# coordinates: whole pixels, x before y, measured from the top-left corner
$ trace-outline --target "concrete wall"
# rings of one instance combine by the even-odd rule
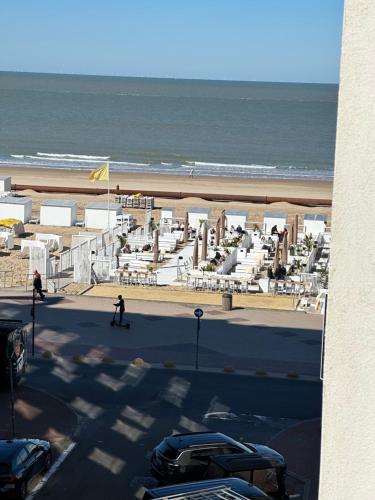
[[[321,464],[321,478],[319,500],[339,500],[353,498],[363,500],[373,500],[375,496],[375,427],[374,423],[375,407],[375,296],[374,289],[375,267],[375,233],[373,226],[375,215],[375,0],[346,0],[343,38],[333,205],[331,265],[324,366],[323,427]]]
[[[40,206],[40,225],[48,225],[64,227],[69,227],[73,226],[76,222],[76,217],[77,207],[56,207],[46,205],[48,206]]]

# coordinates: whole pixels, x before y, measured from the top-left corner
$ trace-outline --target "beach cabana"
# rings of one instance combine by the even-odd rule
[[[114,228],[117,224],[117,216],[122,214],[122,204],[109,203],[109,211],[108,208],[108,204],[101,202],[96,202],[88,205],[85,209],[85,227],[96,229],[107,229],[109,224],[109,228]]]
[[[25,197],[14,197],[11,196],[7,197],[0,198],[0,219],[7,219],[7,218],[20,220],[23,223],[27,223],[30,219],[32,215],[32,202],[31,198]]]
[[[174,216],[174,208],[166,207],[167,208],[162,208],[161,211],[160,221],[161,223],[165,223],[172,224]]]
[[[266,234],[270,234],[271,232],[271,228],[276,225],[278,229],[279,232],[283,230],[286,224],[287,218],[287,213],[285,212],[265,212],[264,215],[264,222],[263,229]]]
[[[205,220],[209,219],[210,215],[210,209],[204,208],[189,208],[188,211],[189,223],[192,228],[198,230],[200,227],[200,220]]]
[[[77,202],[70,200],[55,200],[46,200],[41,203],[40,212],[40,225],[65,227],[69,227],[74,226],[77,220]]]
[[[327,222],[327,216],[318,214],[305,214],[303,224],[304,229],[304,233],[309,235],[312,234],[315,238],[319,234],[325,232],[325,222]]]
[[[4,193],[12,191],[11,190],[11,177],[9,176],[0,176],[0,193]]]
[[[207,250],[208,238],[208,234],[207,223],[204,223],[202,239],[202,245],[201,256],[201,260],[203,261],[207,260]]]
[[[240,225],[242,229],[245,229],[247,219],[248,215],[248,211],[246,210],[236,210],[232,209],[234,210],[226,210],[225,213],[227,221],[227,228],[230,229],[233,225],[235,229],[236,228]]]

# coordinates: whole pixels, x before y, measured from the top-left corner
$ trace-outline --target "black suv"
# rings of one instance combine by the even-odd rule
[[[13,440],[0,440],[0,497],[4,494],[9,494],[23,500],[27,497],[27,486],[29,481],[38,474],[49,469],[52,458],[50,442],[36,439],[15,439]]]
[[[268,496],[258,488],[247,482],[238,478],[231,477],[232,478],[210,480],[191,482],[153,488],[146,491],[143,497],[143,500],[161,499],[166,497],[170,498],[173,494],[173,498],[180,499],[187,498],[190,494],[208,492],[212,493],[217,491],[221,493],[226,492],[231,492],[242,496],[242,498],[253,500],[271,500]],[[218,496],[217,498],[222,498]]]
[[[161,482],[169,484],[227,477],[239,477],[252,483],[268,493],[272,493],[272,498],[286,498],[285,491],[285,484],[286,467],[284,458],[277,452],[265,446],[250,443],[242,444],[221,433],[204,432],[198,433],[177,434],[166,438],[153,450],[151,461],[152,474]],[[268,484],[268,489],[263,487]]]

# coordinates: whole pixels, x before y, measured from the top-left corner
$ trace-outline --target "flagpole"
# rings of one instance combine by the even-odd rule
[[[108,168],[107,186],[107,188],[108,203],[107,208],[107,213],[108,221],[107,219],[108,225],[108,231],[110,228],[110,190],[109,177],[109,173],[110,169],[109,166],[110,162],[108,160],[107,164]]]

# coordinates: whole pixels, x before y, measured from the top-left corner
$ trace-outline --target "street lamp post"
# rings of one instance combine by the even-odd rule
[[[33,286],[32,293],[32,307],[31,311],[32,321],[32,355],[34,358],[34,353],[35,335],[35,290]]]
[[[14,401],[14,390],[13,369],[13,361],[14,351],[10,357],[9,363],[10,373],[10,392],[11,412],[11,421],[12,435],[12,439],[14,439],[15,435],[15,422]]]
[[[196,350],[195,365],[195,369],[198,370],[199,366],[198,367],[199,349],[199,344],[200,324],[200,320],[203,315],[203,310],[199,308],[197,308],[196,310],[195,308],[194,314],[197,319],[197,324],[196,343]]]

